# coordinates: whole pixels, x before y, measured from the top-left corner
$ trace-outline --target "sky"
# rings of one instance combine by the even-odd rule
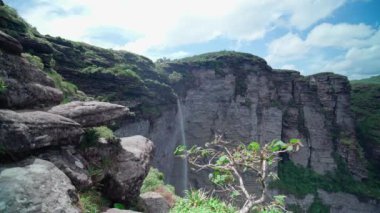
[[[154,60],[164,57],[171,58],[180,58],[213,51],[228,50],[252,53],[263,58],[274,68],[297,70],[306,75],[322,72],[332,72],[348,76],[351,79],[360,79],[380,74],[380,0],[374,0],[109,0],[105,1],[85,0],[4,0],[4,2],[16,9],[21,16],[38,29],[40,33],[88,43],[105,48],[125,50],[146,56]]]

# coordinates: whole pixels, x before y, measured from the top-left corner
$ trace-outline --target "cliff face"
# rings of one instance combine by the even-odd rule
[[[180,96],[184,120],[186,138],[188,146],[195,145],[202,145],[212,140],[215,134],[223,134],[226,139],[238,142],[248,143],[252,141],[269,142],[274,139],[281,139],[286,141],[293,137],[302,139],[304,146],[300,151],[289,156],[295,163],[312,169],[320,174],[324,174],[335,169],[337,165],[336,159],[341,158],[346,162],[352,174],[359,178],[363,178],[367,175],[356,138],[353,120],[349,107],[350,95],[350,87],[346,77],[329,73],[325,73],[304,77],[295,71],[271,69],[263,59],[247,54],[223,52],[207,55],[206,59],[195,59],[172,62],[166,64],[165,68],[168,73],[177,72],[186,77],[172,86]],[[125,124],[117,133],[123,136],[134,134],[148,135],[157,143],[156,165],[171,178],[170,182],[180,187],[181,175],[179,171],[182,162],[174,159],[171,154],[175,146],[181,143],[177,110],[175,106],[163,113],[161,117],[150,121],[144,119],[134,123]],[[190,182],[191,186],[202,186],[207,185],[208,181],[206,174],[190,174]],[[190,78],[192,82],[185,82]]]

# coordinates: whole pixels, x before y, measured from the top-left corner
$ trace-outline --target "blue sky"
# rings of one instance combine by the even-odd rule
[[[15,8],[19,14],[42,33],[88,43],[107,48],[121,49],[144,55],[154,60],[161,57],[179,58],[212,51],[231,50],[246,52],[265,58],[272,67],[297,70],[306,75],[326,71],[347,75],[351,79],[358,79],[380,74],[380,1],[376,0],[224,0],[154,0],[110,0],[106,1],[80,0],[4,0],[7,4]]]

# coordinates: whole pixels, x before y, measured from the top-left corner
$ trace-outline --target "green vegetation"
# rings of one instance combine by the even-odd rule
[[[247,213],[253,210],[257,212],[282,212],[285,206],[285,196],[280,195],[274,196],[274,200],[270,203],[267,202],[266,193],[268,187],[267,182],[278,177],[271,171],[271,167],[279,160],[279,155],[283,153],[288,153],[298,151],[302,142],[298,139],[291,139],[288,144],[280,140],[275,140],[262,146],[257,142],[253,141],[247,145],[242,143],[237,146],[231,142],[223,140],[221,135],[217,135],[213,141],[205,144],[205,147],[194,146],[189,149],[182,145],[178,146],[173,153],[184,158],[199,171],[204,170],[210,171],[209,176],[210,181],[213,183],[225,193],[230,193],[230,197],[233,201],[239,199],[245,203],[239,207],[239,213]],[[249,181],[243,177],[246,172],[250,172],[250,181],[256,181],[259,186],[257,191],[253,192],[248,192],[246,182]]]
[[[22,53],[22,56],[25,58],[32,64],[41,70],[45,69],[44,68],[44,65],[40,57],[27,53]]]
[[[96,145],[99,139],[102,138],[106,139],[107,141],[111,141],[116,140],[116,137],[114,135],[112,130],[105,126],[101,126],[99,127],[95,127],[86,129],[85,132],[84,136],[82,139],[80,144],[81,148],[91,147]]]
[[[7,87],[6,83],[5,82],[1,76],[0,79],[0,94],[6,91]]]
[[[380,164],[373,155],[374,155],[373,150],[379,149],[380,145],[380,95],[380,76],[376,76],[371,78],[360,80],[352,81],[351,106],[352,110],[355,114],[356,118],[356,124],[358,136],[359,141],[363,147],[368,157],[369,161],[379,169],[380,169]]]
[[[140,192],[143,193],[152,191],[161,194],[169,204],[171,206],[173,206],[177,198],[174,191],[175,191],[174,187],[170,185],[164,183],[164,175],[158,169],[154,168],[150,168],[149,172],[146,178],[145,178],[142,186]]]
[[[143,184],[141,188],[141,193],[143,193],[151,191],[155,191],[161,187],[164,187],[167,191],[173,193],[174,195],[174,187],[170,185],[164,183],[164,175],[158,169],[154,168],[150,168],[149,172],[147,176],[144,180]]]
[[[85,97],[78,94],[78,90],[77,86],[69,82],[64,80],[62,76],[55,71],[53,70],[51,70],[47,72],[48,76],[54,81],[55,86],[63,92],[64,96],[64,101],[62,102],[66,103],[69,102],[71,96],[72,97],[76,97],[80,99],[85,99]]]
[[[183,78],[182,74],[175,71],[173,72],[168,76],[169,82],[173,84],[173,83],[177,83],[183,79]]]
[[[350,83],[354,85],[359,84],[375,84],[380,85],[380,75],[378,76],[374,76],[366,79],[356,80],[352,80]]]
[[[278,172],[279,179],[271,183],[271,187],[277,188],[284,193],[289,193],[299,197],[303,197],[308,194],[316,194],[318,189],[322,189],[329,192],[345,192],[354,194],[365,197],[380,199],[380,181],[373,178],[362,182],[354,180],[354,179],[344,164],[343,161],[338,159],[338,169],[333,173],[329,173],[325,175],[320,175],[310,169],[295,165],[293,162],[289,161],[279,163]]]
[[[314,201],[311,205],[308,210],[308,213],[329,213],[330,211],[330,207],[326,205],[324,205],[320,199],[321,198],[316,197],[315,196]]]
[[[121,203],[114,203],[113,206],[113,208],[120,209],[122,210],[126,209],[125,205]]]
[[[201,213],[199,212],[206,213],[233,213],[237,212],[237,209],[230,205],[229,205],[218,199],[207,195],[205,192],[199,190],[197,191],[193,191],[187,192],[185,198],[181,198],[177,200],[174,207],[172,208],[170,212],[173,213]]]
[[[79,200],[80,206],[84,213],[99,213],[103,212],[104,208],[110,205],[110,201],[103,197],[102,197],[101,193],[93,189],[87,191],[79,193]]]

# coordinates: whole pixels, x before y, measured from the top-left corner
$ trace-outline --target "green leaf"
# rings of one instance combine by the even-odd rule
[[[238,196],[241,195],[239,191],[233,191],[230,196],[233,198]]]
[[[300,139],[293,138],[292,139],[291,138],[289,142],[291,143],[289,144],[296,144],[301,142]]]
[[[260,150],[260,144],[256,142],[251,142],[247,147],[248,150],[256,152]]]
[[[216,162],[217,165],[222,166],[228,164],[230,162],[227,156],[225,155],[223,155],[220,157],[219,158]]]
[[[186,150],[186,146],[184,145],[180,145],[177,147],[176,148],[174,152],[174,155],[179,156],[184,154]]]

